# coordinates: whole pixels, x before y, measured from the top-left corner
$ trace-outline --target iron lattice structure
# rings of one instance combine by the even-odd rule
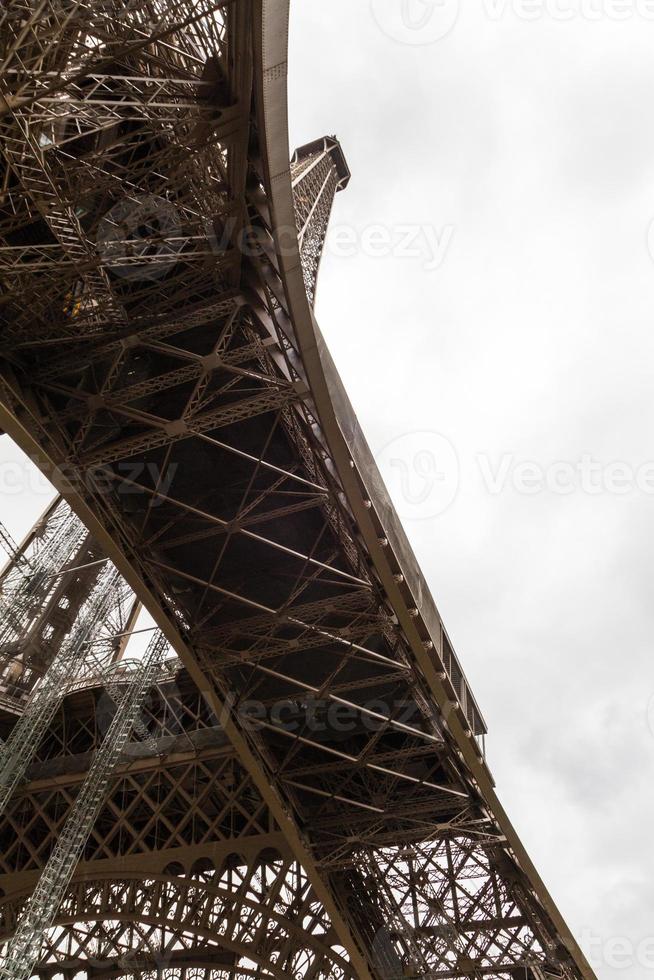
[[[22,712],[35,686],[61,649],[62,644],[88,601],[106,563],[106,557],[79,520],[64,501],[57,499],[50,505],[20,546],[14,542],[12,560],[0,574],[0,706],[16,715]],[[119,659],[126,644],[121,635],[129,632],[139,609],[131,591],[122,583],[113,596],[105,616],[95,625],[93,639],[97,658]]]
[[[88,530],[89,565],[107,555],[155,619],[181,661],[156,679],[134,737],[124,745],[78,867],[52,925],[44,933],[37,975],[148,976],[218,980],[258,977],[491,977],[500,980],[589,979],[594,977],[496,798],[482,748],[485,724],[318,332],[313,312],[316,279],[334,194],[348,184],[349,172],[338,141],[328,137],[302,147],[289,162],[286,111],[287,4],[282,0],[14,1],[0,12],[0,290],[0,424],[42,466]],[[59,704],[0,825],[3,935],[9,941],[101,746],[112,698],[87,675]],[[64,645],[93,583],[81,578],[73,608],[46,652],[40,643],[42,674]],[[49,614],[47,594],[33,606],[41,628]],[[7,736],[21,706],[3,715]],[[19,651],[21,671],[37,654]]]

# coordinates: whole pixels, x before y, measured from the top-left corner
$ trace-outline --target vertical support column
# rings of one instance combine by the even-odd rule
[[[313,303],[315,299],[316,284],[330,216],[336,192],[346,187],[350,178],[350,173],[339,143],[334,137],[325,137],[296,150],[291,162],[291,173],[297,231],[304,279],[309,299]]]
[[[89,541],[88,534],[79,520],[60,499],[50,506],[21,545],[13,544],[11,560],[0,577],[0,693],[19,702],[31,690],[44,666],[38,662],[48,657],[47,648],[50,642],[61,639],[61,631],[70,628],[75,609],[62,608],[54,617],[53,600],[61,590],[61,574],[63,570],[78,563],[80,554]]]
[[[30,977],[39,955],[44,933],[54,919],[106,796],[110,780],[122,750],[132,730],[145,695],[154,680],[169,645],[161,633],[157,632],[150,643],[140,666],[133,674],[102,744],[94,759],[61,833],[19,922],[17,930],[8,948],[5,964],[0,971],[0,976],[6,980],[25,980]]]
[[[53,661],[90,595],[105,564],[105,557],[95,542],[65,502],[60,499],[52,504],[20,545],[16,544],[7,531],[6,544],[11,560],[0,576],[0,697],[10,710],[20,713],[33,689]],[[128,615],[125,630],[132,630],[137,611],[135,605]],[[114,650],[117,659],[123,654],[123,642]]]
[[[57,655],[31,696],[22,715],[14,727],[8,739],[0,748],[0,813],[4,810],[14,790],[26,771],[58,707],[66,693],[67,685],[79,673],[88,657],[88,644],[111,610],[116,601],[116,591],[121,588],[121,579],[115,568],[107,562],[95,588],[86,605],[79,622],[59,650]]]

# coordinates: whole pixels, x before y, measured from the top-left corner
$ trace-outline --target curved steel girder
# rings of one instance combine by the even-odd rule
[[[507,841],[512,858],[524,878],[527,891],[542,908],[585,980],[595,980],[595,975],[529,857],[495,792],[492,778],[459,714],[451,709],[450,695],[425,649],[426,626],[413,614],[420,605],[405,585],[397,582],[404,571],[399,557],[382,544],[388,533],[374,508],[393,512],[392,504],[379,498],[384,486],[381,478],[374,480],[374,461],[366,458],[367,473],[358,467],[362,460],[353,458],[352,443],[348,446],[334,408],[333,387],[341,384],[337,377],[328,378],[322,356],[320,334],[306,293],[299,250],[285,238],[283,249],[278,241],[277,258],[289,307],[318,419],[336,465],[349,503],[385,591],[418,663],[445,718],[475,785]],[[288,0],[262,0],[260,29],[257,33],[261,45],[256,59],[260,132],[268,198],[273,229],[286,229],[295,222],[288,156],[287,73]],[[374,483],[376,494],[371,500],[366,487]]]
[[[233,719],[229,707],[221,697],[206,673],[200,667],[193,653],[172,621],[164,612],[140,571],[137,556],[126,556],[57,463],[53,461],[29,431],[9,409],[4,399],[0,404],[0,425],[31,458],[81,518],[149,612],[183,662],[190,676],[202,694],[227,735],[285,837],[295,856],[310,878],[318,898],[324,906],[342,945],[348,952],[360,980],[372,980],[367,963],[335,902],[330,888],[324,879],[291,814],[271,783],[242,732]]]
[[[247,860],[234,853],[222,866],[204,875],[205,880],[151,874],[145,880],[142,872],[75,877],[48,934],[40,967],[52,967],[54,962],[72,960],[96,969],[111,959],[122,960],[124,972],[133,973],[128,960],[150,960],[159,970],[172,964],[175,953],[203,962],[213,953],[225,951],[234,955],[235,977],[241,957],[257,965],[256,976],[283,979],[296,976],[294,963],[304,955],[310,971],[306,976],[345,980],[357,976],[336,945],[337,941],[332,928],[320,910],[307,878],[295,861],[266,853]],[[9,940],[26,894],[12,896],[0,902],[0,944]],[[88,929],[94,944],[101,946],[102,954],[95,961],[84,947],[82,927]],[[132,930],[131,926],[152,927],[150,931]],[[75,942],[77,949],[69,949],[66,943]],[[125,945],[129,945],[130,957],[125,957]],[[126,927],[123,931],[116,929],[116,922]]]
[[[188,669],[189,673],[227,734],[274,818],[289,842],[293,852],[312,880],[317,896],[324,906],[343,946],[348,950],[358,975],[363,978],[371,978],[366,960],[337,906],[331,889],[306,843],[286,802],[277,791],[247,737],[233,719],[230,710],[178,630],[173,619],[166,614],[153,590],[148,574],[137,553],[122,550],[86,502],[80,488],[69,480],[69,470],[51,455],[53,444],[37,409],[33,413],[27,401],[16,412],[11,390],[13,379],[9,371],[0,392],[0,416],[7,424],[0,426],[22,447],[68,501],[150,613]],[[240,3],[236,5],[240,19],[245,20],[244,10],[248,7]]]
[[[461,718],[450,702],[451,693],[442,682],[423,646],[430,633],[420,616],[417,600],[395,580],[402,571],[398,557],[379,543],[389,535],[368,499],[364,474],[351,467],[352,460],[332,404],[329,380],[321,363],[319,335],[308,304],[299,255],[286,239],[276,258],[285,282],[285,297],[298,337],[315,409],[338,470],[338,474],[379,578],[418,663],[447,722],[459,754],[471,775],[471,783],[508,840],[511,857],[520,871],[537,916],[548,918],[554,933],[567,946],[582,976],[593,977],[495,798],[492,781]],[[225,728],[300,860],[306,866],[343,942],[352,955],[359,976],[370,976],[365,960],[336,907],[331,894],[285,804],[269,781],[260,759],[241,730],[223,709],[222,701],[171,620],[163,612],[149,586],[147,574],[137,554],[119,550],[77,491],[36,443],[50,444],[37,408],[25,425],[10,409],[1,414],[6,420],[5,428],[34,453],[40,465],[50,473],[144,600],[213,706],[223,716]],[[268,203],[273,213],[275,230],[294,226],[286,134],[286,45],[288,4],[279,0],[267,0],[262,5],[255,2],[259,131],[264,150],[263,161],[267,176]]]

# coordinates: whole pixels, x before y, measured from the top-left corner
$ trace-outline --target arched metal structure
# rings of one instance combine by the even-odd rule
[[[7,710],[20,714],[36,683],[51,662],[93,590],[106,560],[101,550],[63,500],[57,499],[51,503],[23,542],[16,546],[16,553],[0,575],[0,703]],[[132,594],[118,590],[105,622],[105,635],[112,635],[129,630],[138,612]],[[122,643],[118,640],[113,646],[114,656],[120,657]]]
[[[46,936],[37,975],[44,978],[57,974],[97,976],[148,975],[151,970],[176,978],[205,976],[209,980],[251,976],[272,977],[305,976],[354,977],[352,969],[302,867],[295,860],[265,805],[194,685],[173,659],[161,673],[142,718],[158,743],[155,757],[140,742],[131,743],[115,773],[110,792],[58,916]],[[112,714],[112,704],[101,688],[85,686],[65,700],[13,808],[0,822],[0,887],[5,896],[0,903],[0,943],[10,935],[77,794],[89,759],[102,740]]]
[[[312,898],[310,882],[296,860],[266,851],[248,859],[236,853],[227,856],[221,868],[213,869],[207,860],[201,872],[145,877],[138,874],[79,881],[69,888],[54,924],[46,935],[39,976],[44,978],[55,974],[132,976],[154,974],[177,978],[204,976],[209,980],[235,980],[244,976],[279,978],[317,976],[354,979],[353,969],[337,946],[329,946],[334,936],[321,904]],[[0,905],[7,932],[11,931],[20,909],[20,899]]]
[[[311,963],[295,964],[297,936],[276,937],[277,975],[395,977],[592,978],[592,973],[495,796],[479,740],[485,725],[324,346],[312,313],[315,282],[333,194],[348,181],[347,165],[335,139],[318,140],[289,160],[286,109],[288,3],[281,0],[150,0],[137,5],[108,0],[34,2],[8,4],[1,15],[0,125],[3,150],[0,267],[0,423],[48,474],[160,625],[214,718],[242,780],[232,806],[248,791],[285,847],[277,850],[300,875],[342,961],[311,946]],[[276,959],[266,949],[263,911],[232,975],[266,976]],[[107,847],[124,821],[115,810],[96,832],[97,847]],[[204,771],[209,794],[223,792],[219,767]],[[20,888],[16,877],[9,881],[8,929]],[[182,791],[200,822],[202,794]],[[35,820],[53,823],[46,806],[34,799]],[[151,869],[164,847],[139,857]],[[86,913],[71,893],[72,918]],[[150,795],[136,788],[139,809]]]

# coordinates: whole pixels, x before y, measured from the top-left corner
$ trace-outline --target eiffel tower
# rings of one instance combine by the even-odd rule
[[[51,480],[59,495],[22,543],[0,534],[10,558],[0,582],[0,968],[3,978],[238,980],[253,978],[588,980],[594,976],[499,802],[485,757],[486,725],[319,332],[312,307],[332,203],[351,177],[338,139],[323,137],[289,155],[287,117],[288,3],[277,0],[9,0],[0,11],[0,424]],[[143,608],[155,626],[138,627]]]

